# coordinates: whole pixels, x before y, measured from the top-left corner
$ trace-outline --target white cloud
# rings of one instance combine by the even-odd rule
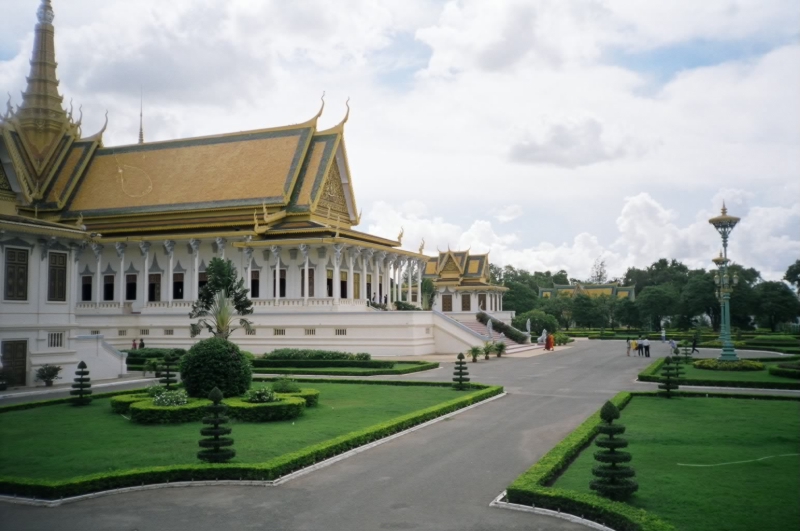
[[[507,223],[516,219],[522,216],[524,212],[523,207],[517,204],[512,204],[498,209],[498,210],[494,217],[501,223]]]

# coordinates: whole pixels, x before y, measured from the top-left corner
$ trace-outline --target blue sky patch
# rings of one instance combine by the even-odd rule
[[[410,90],[414,80],[414,74],[427,66],[432,53],[430,47],[420,41],[416,40],[412,32],[403,32],[395,35],[390,45],[370,55],[368,60],[374,65],[377,72],[376,78],[379,83],[394,89],[403,91]]]

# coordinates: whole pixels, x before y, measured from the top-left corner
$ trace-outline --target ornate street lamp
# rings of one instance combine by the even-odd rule
[[[712,260],[718,266],[718,271],[715,275],[715,283],[717,287],[717,295],[721,305],[720,340],[722,344],[722,351],[719,361],[738,361],[731,337],[730,314],[730,295],[734,287],[738,282],[738,276],[734,275],[732,279],[728,276],[728,265],[730,261],[727,257],[727,248],[729,235],[741,218],[727,215],[727,209],[723,201],[721,215],[710,219],[709,223],[713,225],[722,237],[723,247],[719,257]]]

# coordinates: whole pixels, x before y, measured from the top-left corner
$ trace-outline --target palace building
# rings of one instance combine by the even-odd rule
[[[95,134],[83,135],[81,117],[64,108],[56,69],[54,14],[50,0],[42,0],[37,13],[34,47],[22,103],[0,115],[0,256],[3,293],[0,303],[0,337],[3,365],[15,385],[33,385],[34,370],[46,363],[62,365],[67,375],[81,359],[90,366],[94,378],[111,378],[125,373],[125,354],[119,351],[142,338],[148,346],[189,348],[198,338],[190,338],[188,313],[206,279],[205,266],[214,256],[230,259],[247,283],[254,303],[253,332],[236,331],[231,339],[256,355],[280,347],[326,348],[384,355],[414,355],[458,352],[488,339],[450,315],[484,310],[507,323],[514,314],[502,311],[502,288],[488,284],[488,256],[449,252],[434,258],[401,248],[402,232],[395,241],[354,230],[360,222],[344,137],[348,113],[338,125],[321,131],[316,127],[325,103],[312,118],[294,125],[179,140],[145,142],[141,128],[138,144],[110,147],[102,142],[107,124]],[[433,277],[438,294],[432,311],[380,311],[370,301],[393,309],[395,300],[421,306],[423,278]]]
[[[552,288],[539,288],[539,297],[547,298],[563,296],[572,297],[581,294],[593,297],[606,296],[612,298],[626,299],[635,300],[635,288],[632,286],[621,286],[616,282],[604,284],[594,284],[578,283],[567,285],[556,285]]]

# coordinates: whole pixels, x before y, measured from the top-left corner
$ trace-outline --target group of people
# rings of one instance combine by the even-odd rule
[[[650,357],[650,342],[647,337],[643,338],[641,336],[637,339],[633,339],[632,341],[629,337],[626,341],[627,349],[626,355],[629,357],[632,349],[638,352],[638,356],[643,357]]]
[[[145,344],[143,340],[144,339],[139,339],[138,348],[138,349],[142,349],[145,348]],[[132,343],[131,350],[136,350],[137,348],[137,340],[133,338]]]

